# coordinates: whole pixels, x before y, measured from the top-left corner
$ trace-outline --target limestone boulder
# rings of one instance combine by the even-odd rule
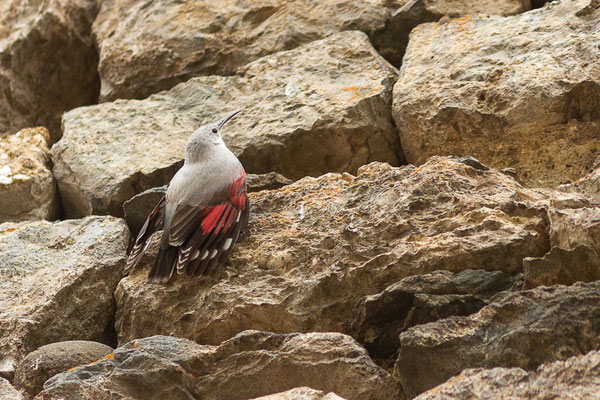
[[[572,249],[567,250],[557,247],[553,247],[544,257],[538,258],[533,257],[524,259],[523,263],[525,286],[531,288],[542,285],[549,286],[557,284],[563,284],[568,285],[578,281],[585,282],[600,280],[600,258],[596,251],[585,245],[580,245]]]
[[[334,392],[347,399],[402,399],[400,388],[395,380],[369,358],[365,350],[349,336],[336,333],[282,334],[253,331],[245,331],[218,346],[203,346],[186,339],[162,336],[155,336],[133,341],[115,350],[114,354],[92,365],[83,366],[55,376],[45,383],[44,389],[35,399],[41,399],[62,397],[71,399],[80,398],[103,400],[160,398],[165,399],[247,399],[305,386],[326,392]]]
[[[417,26],[424,23],[437,21],[444,17],[457,18],[481,14],[506,16],[521,13],[531,9],[531,0],[486,0],[477,2],[466,0],[408,0],[388,18],[383,31],[371,38],[381,54],[395,66],[400,67],[409,39],[410,32]]]
[[[345,400],[339,396],[332,392],[326,394],[322,391],[313,389],[306,387],[299,388],[293,389],[287,391],[261,397],[253,400]]]
[[[539,365],[587,353],[600,348],[600,280],[592,283],[577,283],[571,286],[559,285],[509,293],[472,315],[465,317],[454,317],[411,328],[401,334],[399,354],[396,364],[396,371],[407,396],[411,398],[440,384],[468,368],[518,367],[527,370],[535,370]]]
[[[117,98],[143,98],[199,75],[233,75],[240,66],[267,55],[291,49],[341,31],[360,30],[372,35],[382,30],[388,17],[404,0],[377,0],[366,2],[351,0],[324,0],[317,2],[306,0],[259,0],[191,1],[161,0],[150,3],[139,0],[116,0],[103,3],[94,25],[94,32],[100,54],[101,101],[111,101]],[[307,65],[315,60],[304,60]]]
[[[419,396],[414,400],[473,400],[485,398],[513,398],[538,400],[556,398],[568,400],[591,399],[600,397],[600,352],[592,351],[584,355],[575,356],[563,361],[559,361],[542,365],[535,371],[528,372],[519,368],[469,369],[454,377],[443,384]]]
[[[247,172],[259,174],[277,172],[291,179],[319,175],[329,172],[356,172],[358,167],[374,160],[398,164],[402,157],[390,110],[392,86],[396,78],[396,70],[377,54],[364,33],[353,31],[340,33],[299,48],[265,57],[245,66],[241,75],[225,77],[219,76],[199,77],[143,100],[123,100],[72,110],[63,116],[64,138],[50,150],[55,164],[53,171],[57,180],[67,216],[73,217],[91,214],[122,215],[122,204],[140,191],[166,184],[181,165],[187,138],[202,124],[215,122],[239,109],[245,110],[225,126],[223,132],[225,142],[240,159]]]
[[[0,377],[0,399],[5,400],[24,400],[23,394],[16,389],[11,385],[9,381],[4,378]]]
[[[545,209],[531,200],[527,191],[511,178],[495,170],[473,167],[453,158],[434,158],[421,167],[408,166],[396,168],[383,163],[372,163],[360,169],[357,177],[347,174],[327,174],[318,178],[308,177],[277,190],[250,193],[251,215],[249,229],[241,237],[226,267],[213,276],[194,279],[176,275],[168,285],[146,284],[146,276],[153,259],[153,250],[129,276],[120,282],[115,295],[118,303],[116,323],[120,343],[154,334],[171,334],[192,339],[200,343],[216,344],[246,329],[282,332],[343,331],[357,301],[365,296],[379,293],[392,284],[406,277],[441,270],[457,272],[472,268],[513,273],[521,270],[523,257],[541,256],[549,250]]]
[[[424,324],[455,315],[470,315],[480,310],[494,294],[508,289],[517,284],[517,278],[500,271],[466,270],[456,274],[448,271],[436,271],[428,274],[411,276],[389,286],[381,293],[364,297],[358,301],[352,313],[349,333],[367,349],[372,357],[378,360],[395,358],[399,345],[399,335],[409,327]]]
[[[92,363],[113,352],[112,348],[106,345],[99,343],[90,341],[74,340],[47,344],[28,354],[18,365],[15,371],[14,385],[24,391],[31,399],[43,389],[44,382],[53,376],[57,374],[78,366]]]
[[[598,63],[600,34],[598,27],[600,11],[593,0],[554,2],[543,8],[513,16],[476,16],[419,25],[412,33],[398,81],[394,88],[393,113],[408,162],[420,165],[433,155],[471,155],[488,165],[498,168],[513,167],[522,182],[528,185],[553,186],[582,177],[595,162],[600,142],[600,67]]]
[[[97,68],[98,57],[91,40],[91,26],[98,9],[96,0],[9,0],[0,2],[0,133],[18,131],[23,128],[41,125],[48,127],[54,143],[60,136],[60,117],[64,111],[83,105],[94,103],[97,99],[99,87]]]
[[[40,219],[52,219],[56,217],[59,206],[55,181],[50,170],[48,151],[49,132],[44,128],[21,129],[18,133],[0,137],[0,222]]]
[[[124,221],[113,217],[90,217],[80,220],[71,220],[53,223],[45,221],[21,223],[5,223],[0,225],[0,362],[5,375],[12,374],[17,363],[27,354],[43,345],[59,341],[78,339],[99,341],[111,322],[115,309],[113,293],[122,273],[129,239],[129,232]]]

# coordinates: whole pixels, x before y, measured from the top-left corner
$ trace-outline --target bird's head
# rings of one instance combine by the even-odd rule
[[[207,124],[200,127],[192,134],[186,145],[186,161],[194,161],[199,158],[201,158],[203,153],[208,150],[213,146],[217,146],[223,144],[223,141],[221,135],[221,131],[224,125],[243,110],[238,110],[216,123]]]

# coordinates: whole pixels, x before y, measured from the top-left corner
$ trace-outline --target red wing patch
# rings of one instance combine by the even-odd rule
[[[228,255],[239,234],[238,226],[247,219],[240,217],[247,212],[247,191],[245,183],[245,173],[239,178],[223,190],[223,198],[227,199],[223,203],[213,206],[204,208],[201,212],[201,220],[198,227],[181,246],[177,263],[177,269],[180,274],[185,267],[187,275],[197,275],[201,273],[206,273],[218,262],[224,262],[227,257],[219,257]]]

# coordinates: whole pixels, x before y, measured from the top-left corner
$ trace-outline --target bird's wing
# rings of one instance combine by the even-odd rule
[[[165,197],[162,198],[147,218],[137,237],[134,245],[128,257],[127,263],[124,268],[124,274],[128,274],[133,267],[139,262],[147,247],[149,240],[156,231],[162,229],[164,218]]]
[[[227,259],[222,257],[224,253],[228,255],[236,240],[243,225],[247,223],[248,205],[248,199],[244,172],[240,177],[210,199],[193,205],[185,203],[178,204],[167,228],[165,226],[166,242],[161,248],[154,267],[148,277],[149,281],[164,282],[168,281],[175,269],[181,274],[184,270],[188,276],[197,275],[202,272],[207,273],[218,261],[223,262]]]

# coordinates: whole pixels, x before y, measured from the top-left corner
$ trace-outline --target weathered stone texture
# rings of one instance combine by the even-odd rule
[[[292,49],[335,33],[347,30],[359,30],[372,34],[382,30],[388,17],[404,0],[374,0],[369,2],[350,0],[321,0],[317,2],[308,0],[227,0],[193,1],[158,0],[150,3],[138,0],[104,1],[94,25],[94,32],[100,51],[101,101],[109,101],[118,98],[143,98],[199,75],[232,75],[241,66],[266,55]],[[311,59],[302,63],[312,63]],[[293,67],[300,67],[298,62]]]
[[[400,347],[396,370],[406,394],[410,398],[434,387],[468,368],[518,367],[528,370],[536,369],[540,364],[564,359],[600,348],[600,280],[592,283],[577,283],[571,286],[540,287],[520,292],[508,293],[482,309],[477,313],[467,317],[453,317],[432,323],[411,328],[400,335]]]
[[[364,350],[350,336],[334,333],[318,333],[281,335],[254,331],[245,331],[218,346],[202,346],[188,340],[173,337],[157,336],[136,340],[115,350],[114,354],[92,365],[84,366],[56,376],[48,381],[36,399],[63,397],[71,399],[82,398],[99,400],[108,399],[182,399],[199,398],[208,400],[231,399],[246,399],[278,392],[302,386],[307,386],[327,392],[335,392],[348,399],[364,400],[373,399],[392,400],[403,399],[398,385],[390,375],[373,363]]]
[[[55,219],[59,206],[56,185],[50,169],[48,151],[49,132],[44,128],[21,129],[18,133],[0,137],[0,222],[29,220],[36,219]]]
[[[419,396],[414,400],[476,400],[484,398],[505,399],[524,399],[537,400],[554,399],[575,400],[600,398],[600,354],[597,350],[584,355],[575,356],[566,360],[542,365],[535,371],[527,372],[519,368],[469,369],[452,378],[445,383]]]
[[[129,239],[129,232],[123,220],[110,217],[90,217],[80,220],[72,220],[53,223],[45,221],[22,223],[5,223],[0,226],[0,365],[7,365],[7,373],[11,372],[22,357],[41,346],[53,342],[76,339],[100,340],[114,314],[115,306],[113,294],[122,273]]]
[[[546,7],[511,17],[477,16],[420,25],[414,30],[403,63],[400,77],[394,88],[393,114],[400,133],[403,149],[409,162],[422,165],[431,155],[472,155],[490,166],[499,168],[514,167],[521,181],[529,185],[555,185],[581,177],[593,165],[600,143],[600,50],[597,45],[600,40],[600,9],[593,7],[594,0],[577,0],[554,3]]]
[[[245,329],[253,329],[282,332],[342,331],[358,299],[383,291],[388,286],[406,277],[442,269],[457,272],[467,269],[481,269],[513,273],[521,270],[523,257],[541,256],[549,250],[545,209],[529,200],[528,192],[511,178],[494,170],[483,170],[449,158],[433,158],[421,167],[394,168],[382,163],[373,163],[360,169],[358,177],[347,174],[328,174],[318,178],[306,178],[278,190],[251,193],[252,213],[248,232],[242,236],[230,259],[230,265],[214,276],[195,280],[179,275],[168,286],[145,284],[146,275],[156,247],[130,276],[121,281],[115,294],[118,304],[116,325],[120,343],[152,334],[174,334],[203,343],[216,344]]]
[[[97,69],[98,56],[93,46],[91,36],[91,24],[97,12],[97,0],[7,0],[0,2],[0,132],[14,132],[27,127],[42,125],[48,127],[53,142],[60,138],[60,117],[64,111],[83,105],[94,103],[97,99],[99,83]]]
[[[78,366],[92,363],[113,352],[112,348],[106,345],[100,343],[88,341],[74,340],[47,344],[28,354],[18,365],[15,372],[14,384],[31,398],[32,398],[43,389],[43,385],[45,381],[57,374]]]
[[[268,56],[245,66],[242,75],[229,77],[212,76],[196,78],[145,100],[123,100],[72,110],[64,116],[64,138],[50,150],[56,167],[53,171],[57,180],[67,216],[74,217],[95,213],[122,216],[122,204],[141,191],[168,183],[181,164],[187,139],[202,124],[215,122],[234,111],[244,108],[244,113],[228,123],[223,132],[225,142],[239,158],[248,173],[277,172],[293,180],[309,175],[317,176],[329,172],[356,172],[358,167],[375,160],[398,164],[401,158],[396,131],[392,122],[390,109],[392,88],[397,71],[375,52],[364,33],[352,31],[340,33],[297,49]]]

